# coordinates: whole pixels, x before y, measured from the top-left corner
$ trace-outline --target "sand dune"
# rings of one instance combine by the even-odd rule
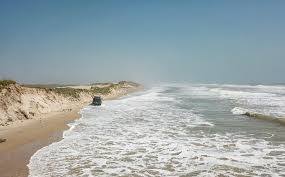
[[[24,177],[28,175],[28,170],[27,165],[31,156],[39,149],[61,139],[63,130],[68,128],[67,124],[72,121],[80,117],[78,113],[81,108],[90,103],[94,95],[100,95],[104,100],[109,99],[114,99],[129,93],[142,89],[141,85],[130,82],[119,82],[119,83],[108,85],[101,84],[88,86],[66,86],[59,88],[49,88],[41,86],[36,88],[27,87],[16,84],[11,84],[4,88],[2,87],[0,91],[0,139],[4,140],[0,145],[0,171],[1,177]]]
[[[77,107],[83,106],[91,101],[93,96],[98,95],[105,99],[112,99],[134,91],[140,88],[140,85],[130,82],[123,81],[115,84],[102,85],[102,84],[86,86],[68,86],[57,88],[33,88],[21,86],[17,84],[11,84],[1,90],[0,97],[0,125],[5,126],[17,123],[20,123],[26,120],[32,119],[36,119],[41,118],[42,115],[51,113],[52,112],[66,112],[71,110]]]

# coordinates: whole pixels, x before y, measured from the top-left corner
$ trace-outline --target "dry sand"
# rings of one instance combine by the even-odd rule
[[[14,118],[15,120],[6,126],[0,127],[0,138],[4,138],[8,140],[0,144],[0,177],[21,177],[28,176],[28,169],[27,165],[31,156],[39,149],[50,144],[50,143],[61,140],[63,131],[68,129],[68,123],[80,117],[79,110],[85,105],[92,100],[92,94],[82,93],[79,100],[71,100],[56,94],[33,88],[24,88],[16,85],[5,91],[2,91],[2,104],[1,109],[2,117],[9,116]],[[129,82],[121,82],[119,88],[113,89],[111,93],[106,95],[101,95],[104,101],[105,100],[115,99],[130,93],[141,90],[143,87],[139,85],[135,85]],[[19,113],[23,112],[23,110],[28,113],[31,111],[38,114],[27,119],[19,119]],[[6,115],[5,113],[11,113]]]
[[[51,113],[47,115],[40,120],[39,119],[35,120],[36,119],[25,121],[21,126],[15,125],[11,127],[4,127],[0,129],[0,137],[8,139],[5,143],[0,143],[0,177],[21,177],[28,176],[28,167],[26,166],[29,162],[30,157],[39,149],[53,142],[58,141],[62,139],[62,134],[64,130],[68,129],[67,124],[72,121],[80,117],[79,111],[80,109],[79,107],[67,112],[60,112]]]

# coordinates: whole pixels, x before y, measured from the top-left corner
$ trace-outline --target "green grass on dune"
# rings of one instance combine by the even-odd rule
[[[110,94],[112,90],[110,86],[106,87],[101,87],[103,88],[99,87],[91,87],[91,93],[96,94],[101,94],[105,95],[106,94]]]
[[[102,84],[98,83],[101,85],[106,85],[102,87],[97,86],[95,86],[99,84],[93,84],[95,85],[90,88],[92,89],[79,89],[67,87],[64,87],[68,85],[54,84],[25,84],[21,85],[21,86],[29,88],[43,89],[47,92],[53,92],[57,94],[62,95],[65,97],[68,97],[78,99],[80,98],[80,93],[86,93],[94,95],[106,95],[111,94],[112,90],[116,90],[117,89],[122,88],[127,84],[131,84],[132,86],[132,82],[120,81],[122,82],[116,83],[104,83]],[[0,80],[0,91],[8,86],[12,84],[16,84],[16,81],[10,80]]]
[[[59,87],[73,86],[74,85],[60,84],[23,84],[20,86],[31,88],[40,88],[47,89],[51,89]]]
[[[110,94],[112,91],[113,90],[120,88],[122,85],[122,83],[118,83],[118,84],[111,83],[110,85],[105,87],[101,87],[95,86],[91,87],[91,92],[95,94],[104,94],[102,95]]]
[[[117,89],[121,87],[122,87],[123,83],[113,84],[113,83],[108,86],[104,87],[93,86],[90,90],[84,89],[78,89],[65,87],[63,88],[54,88],[50,90],[53,91],[64,96],[65,97],[69,97],[76,98],[76,99],[80,98],[80,93],[84,92],[87,93],[94,95],[107,95],[111,93],[113,89],[114,90]]]
[[[0,85],[1,87],[5,87],[11,84],[16,84],[16,81],[12,80],[0,80]]]
[[[78,98],[80,97],[80,93],[82,92],[86,92],[87,91],[82,89],[66,88],[55,88],[50,91],[53,91],[58,94],[63,95],[65,97],[69,97]]]
[[[0,91],[4,88],[6,88],[8,86],[14,84],[12,85],[16,84],[16,81],[12,80],[0,80]]]

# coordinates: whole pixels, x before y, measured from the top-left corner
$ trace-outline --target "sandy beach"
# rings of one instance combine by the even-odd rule
[[[265,1],[256,0],[248,1],[220,1],[204,0],[172,1],[156,0],[126,1],[110,0],[68,1],[2,0],[0,4],[0,177],[285,177],[285,7],[285,0]]]
[[[28,167],[26,166],[29,162],[30,157],[39,149],[53,142],[58,141],[62,139],[62,134],[64,130],[68,129],[68,123],[80,117],[79,110],[82,108],[78,107],[68,112],[51,113],[47,115],[43,116],[42,120],[32,120],[26,121],[20,125],[14,125],[10,127],[4,127],[0,129],[0,136],[5,138],[8,140],[4,143],[0,143],[0,171],[1,177],[23,177],[28,176]]]
[[[31,156],[38,150],[54,142],[61,140],[63,131],[69,128],[67,124],[81,117],[78,111],[90,103],[92,99],[92,95],[97,93],[89,93],[90,89],[84,90],[70,90],[75,93],[79,91],[84,92],[76,97],[74,97],[69,95],[64,97],[54,92],[48,92],[35,88],[28,88],[15,85],[11,85],[1,91],[2,100],[1,105],[2,121],[5,116],[13,117],[15,121],[11,121],[5,126],[0,126],[0,138],[7,140],[4,142],[0,143],[0,177],[23,177],[28,176],[29,172],[27,165],[29,162]],[[138,85],[134,86],[130,85],[126,82],[122,82],[116,85],[116,88],[112,88],[109,92],[101,95],[104,101],[114,99],[141,89]],[[39,113],[34,116],[31,116],[26,113],[24,113],[25,119],[21,119],[19,112],[31,112],[29,111],[37,112],[40,107],[44,113]],[[108,89],[106,86],[101,89]],[[114,84],[110,86],[114,87]],[[35,99],[37,103],[35,105]],[[35,107],[31,107],[32,104]]]

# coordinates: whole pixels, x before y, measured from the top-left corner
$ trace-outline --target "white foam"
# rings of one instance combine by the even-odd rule
[[[210,88],[206,86],[181,86],[159,87],[149,90],[141,94],[119,100],[105,102],[103,107],[96,107],[88,106],[81,111],[83,117],[73,124],[72,128],[64,134],[64,139],[41,149],[33,155],[28,166],[30,170],[30,177],[67,176],[133,176],[137,175],[146,176],[179,176],[183,175],[196,176],[236,176],[240,175],[249,176],[260,176],[264,175],[271,176],[285,175],[285,166],[279,165],[285,162],[284,149],[284,144],[275,145],[264,139],[259,139],[247,134],[247,132],[225,133],[210,133],[215,127],[214,123],[208,120],[203,114],[189,108],[184,98],[194,99],[195,93],[199,93],[197,97],[205,99],[210,98],[219,98],[219,94],[210,90],[217,85],[211,85]],[[235,113],[241,113],[246,110],[238,106],[231,111]],[[169,93],[168,88],[179,89]],[[234,99],[238,100],[242,97],[238,96]]]
[[[239,105],[241,105],[247,109],[251,109],[254,112],[260,113],[261,114],[270,115],[278,117],[282,117],[285,116],[285,87],[277,86],[279,87],[271,86],[236,86],[233,85],[229,86],[222,86],[215,88],[210,89],[210,92],[216,93],[219,98],[224,99],[229,99],[234,101]]]
[[[217,99],[226,100],[230,100],[235,106],[233,107],[243,107],[244,109],[248,109],[254,112],[266,115],[271,115],[277,117],[285,117],[285,86],[271,86],[259,85],[255,86],[247,85],[228,85],[206,84],[199,84],[197,85],[189,85],[181,87],[178,85],[172,85],[172,87],[177,87],[181,89],[180,92],[181,95],[185,94],[186,95],[191,96],[191,98],[196,98],[214,100],[219,100]]]
[[[236,107],[232,109],[231,112],[235,115],[243,115],[247,113],[248,112],[250,111],[247,109],[242,108],[238,107]]]

